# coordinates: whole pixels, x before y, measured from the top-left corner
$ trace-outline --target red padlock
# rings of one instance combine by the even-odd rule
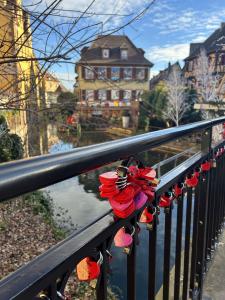
[[[211,167],[211,165],[209,161],[206,161],[202,163],[201,166],[201,170],[205,172],[209,171]]]
[[[188,187],[193,187],[197,186],[198,182],[198,177],[194,174],[190,175],[189,174],[186,178],[185,182]]]
[[[154,169],[150,167],[145,167],[147,168],[140,168],[139,171],[139,177],[142,178],[146,179],[150,181],[153,181],[156,177],[156,173],[155,169]]]
[[[142,213],[139,220],[140,223],[152,223],[154,219],[154,214],[151,213],[148,208],[145,208]]]
[[[184,184],[183,183],[180,183],[176,184],[173,190],[175,197],[177,198],[182,195],[183,190],[184,186]]]
[[[127,186],[116,195],[110,198],[114,199],[113,200],[118,202],[119,203],[127,203],[133,199],[134,198],[135,190],[133,186],[131,185],[129,185]]]
[[[200,167],[196,167],[194,171],[194,175],[198,178],[199,178],[201,172],[201,168]]]
[[[101,253],[100,252],[100,257],[98,261],[96,262],[93,258],[89,257],[87,257],[82,260],[78,263],[76,268],[77,270],[77,275],[79,280],[82,281],[89,281],[98,278],[100,274],[100,267],[103,261],[103,257]]]
[[[102,184],[107,185],[113,185],[117,183],[115,182],[119,179],[118,178],[117,172],[113,171],[109,171],[111,172],[102,173],[104,174],[99,175],[99,179]]]
[[[171,192],[168,192],[164,193],[160,198],[159,207],[162,207],[166,208],[170,206],[172,202],[173,198],[173,196]]]
[[[154,187],[148,185],[144,185],[143,187],[142,185],[142,189],[144,193],[148,196],[148,200],[151,202],[154,198],[155,194],[155,188],[152,188]]]

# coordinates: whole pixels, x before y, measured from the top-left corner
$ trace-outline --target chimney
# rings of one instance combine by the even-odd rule
[[[225,28],[225,22],[221,22],[221,30],[224,30]]]

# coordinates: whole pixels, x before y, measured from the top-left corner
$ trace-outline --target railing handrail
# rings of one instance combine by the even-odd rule
[[[126,219],[121,219],[115,223],[113,215],[110,215],[110,210],[102,216],[78,232],[74,233],[28,263],[0,281],[0,299],[13,299],[13,295],[18,297],[15,299],[24,299],[24,291],[27,295],[29,289],[34,293],[38,293],[40,285],[44,288],[47,285],[45,275],[56,272],[58,267],[64,265],[66,268],[67,261],[72,269],[71,262],[68,261],[73,257],[73,262],[75,266],[83,257],[90,255],[95,248],[101,236],[108,238],[114,233],[131,219],[139,213],[136,211]],[[168,186],[180,180],[184,174],[193,168],[193,166],[205,159],[207,155],[203,155],[200,151],[178,166],[162,176],[161,181],[156,190],[156,197],[168,189]],[[12,286],[14,288],[8,288]]]
[[[22,160],[1,164],[0,169],[0,202],[4,200],[30,192],[70,178],[105,165],[151,149],[155,147],[171,141],[180,137],[194,132],[212,127],[225,121],[225,117],[221,117],[212,120],[199,122],[161,130],[112,141],[91,146],[83,147],[66,152],[54,154],[50,154]]]

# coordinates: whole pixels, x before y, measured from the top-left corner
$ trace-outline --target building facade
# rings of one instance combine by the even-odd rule
[[[217,89],[217,93],[219,98],[225,100],[225,23],[221,23],[221,26],[214,32],[202,43],[190,43],[190,51],[189,55],[185,60],[184,70],[184,74],[189,86],[193,86],[194,88],[198,89],[198,83],[196,82],[195,73],[196,71],[198,58],[201,50],[204,50],[207,55],[209,63],[210,68],[212,69],[212,73],[216,75],[219,79]]]
[[[39,65],[35,58],[35,54],[33,50],[31,29],[29,16],[26,11],[22,9],[22,0],[0,0],[0,61],[5,63],[0,65],[0,105],[4,108],[4,112],[7,113],[7,117],[11,130],[21,136],[24,140],[28,140],[27,144],[30,149],[26,149],[30,155],[39,154],[41,150],[33,154],[34,144],[38,141],[36,149],[40,148],[42,143],[40,140],[38,120],[39,116],[36,112],[40,109],[45,108],[45,103],[44,80],[41,74]],[[10,115],[11,111],[15,114]],[[15,57],[18,60],[15,63]],[[21,61],[24,57],[26,60]]]
[[[48,72],[47,71],[44,77],[45,87],[45,94],[46,106],[49,108],[55,105],[57,105],[57,99],[59,95],[63,92],[69,92],[69,91],[57,78],[50,73]]]
[[[179,62],[172,64],[169,61],[167,69],[161,70],[160,70],[158,74],[152,77],[152,79],[150,81],[150,90],[153,90],[156,86],[163,85],[164,85],[165,81],[168,80],[169,76],[173,71],[178,72],[182,72],[182,69],[179,63]]]
[[[133,101],[138,100],[143,92],[149,89],[150,68],[154,65],[143,56],[145,52],[141,49],[136,47],[127,36],[115,35],[110,36],[100,36],[88,47],[84,47],[81,52],[81,57],[76,66],[76,72],[78,75],[75,87],[75,90],[79,97],[79,103],[81,106],[98,107],[98,113],[103,114],[104,108],[112,111],[117,109],[117,114],[120,114],[122,110],[131,107]],[[96,108],[93,112],[96,112]]]

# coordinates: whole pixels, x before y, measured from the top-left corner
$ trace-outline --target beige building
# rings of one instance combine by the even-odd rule
[[[108,115],[121,114],[124,109],[130,110],[129,109],[134,101],[139,99],[141,94],[145,91],[149,89],[150,68],[154,65],[144,57],[144,52],[141,48],[137,48],[127,36],[117,35],[112,35],[110,36],[101,36],[88,47],[84,47],[81,52],[81,57],[76,66],[76,73],[78,74],[75,91],[79,94],[79,106],[86,107],[84,106],[93,107],[92,113],[104,114],[104,109],[112,112]]]
[[[68,92],[68,88],[67,90],[64,85],[54,76],[51,73],[47,72],[44,77],[45,87],[45,93],[46,105],[48,108],[52,106],[57,104],[57,99],[59,95],[63,92]]]

